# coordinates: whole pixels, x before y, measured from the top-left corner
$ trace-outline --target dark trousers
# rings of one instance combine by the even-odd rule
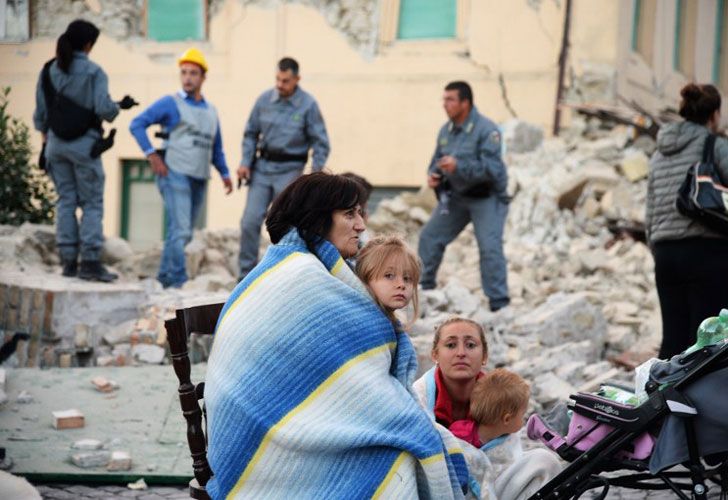
[[[689,238],[691,239],[661,241],[654,244],[653,252],[655,263],[656,284],[660,302],[663,330],[663,337],[659,358],[666,359],[681,352],[695,343],[697,330],[701,322],[708,317],[717,316],[722,308],[728,308],[728,240],[705,238]]]

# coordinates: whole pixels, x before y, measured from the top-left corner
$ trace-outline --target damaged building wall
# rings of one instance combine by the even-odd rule
[[[80,0],[60,2],[56,0],[32,0],[31,5],[31,32],[33,36],[44,37],[56,37],[60,35],[68,24],[75,19],[81,17],[94,23],[108,36],[118,39],[123,39],[142,36],[144,32],[143,17],[138,14],[143,11],[144,0]]]
[[[728,9],[720,7],[724,3],[713,0],[696,0],[691,3],[653,0],[636,3],[632,0],[619,0],[618,72],[617,84],[619,95],[629,101],[633,100],[646,109],[654,113],[669,107],[677,110],[680,101],[679,90],[690,81],[715,84],[724,96],[728,93],[728,60],[726,48],[728,37]],[[727,124],[726,115],[728,108],[723,99],[723,124]],[[638,16],[638,9],[642,9],[642,15]]]
[[[424,170],[431,156],[436,131],[446,118],[441,107],[442,88],[449,80],[462,79],[471,82],[479,110],[500,123],[512,117],[502,97],[504,87],[519,118],[545,126],[552,118],[558,41],[541,50],[548,37],[559,38],[563,2],[545,0],[536,6],[533,2],[458,1],[458,37],[445,40],[396,40],[382,44],[378,32],[381,22],[396,23],[397,1],[355,0],[346,1],[302,0],[213,0],[209,6],[208,37],[203,41],[158,42],[141,36],[144,14],[141,0],[88,0],[63,3],[60,7],[50,0],[38,0],[34,5],[34,38],[24,44],[0,44],[0,81],[13,87],[9,111],[31,124],[38,71],[54,52],[56,36],[68,20],[80,16],[99,23],[103,32],[90,56],[109,74],[111,96],[116,99],[130,93],[145,107],[179,87],[175,58],[193,43],[203,49],[210,67],[203,94],[219,108],[224,149],[233,170],[241,158],[240,144],[243,126],[258,94],[273,84],[275,61],[288,54],[301,62],[303,88],[317,97],[333,144],[328,166],[333,172],[356,171],[380,186],[416,186],[422,183]],[[106,173],[104,233],[119,236],[122,217],[122,197],[125,162],[144,157],[127,130],[130,121],[140,108],[122,112],[113,124],[119,131],[114,148],[102,156]],[[207,228],[237,227],[247,191],[241,190],[226,198],[217,174],[213,173],[207,204]],[[574,33],[582,22],[591,27],[600,19],[605,27],[616,26],[607,9],[578,9]],[[585,59],[607,59],[609,37],[597,38],[593,45],[575,52]],[[509,34],[502,19],[518,20]],[[40,134],[31,134],[37,151],[40,144]],[[361,48],[376,44],[373,55]],[[386,5],[389,10],[381,18],[378,9]]]

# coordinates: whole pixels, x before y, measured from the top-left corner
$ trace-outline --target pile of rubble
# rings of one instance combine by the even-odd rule
[[[517,121],[504,127],[511,200],[505,235],[505,252],[508,259],[511,307],[491,314],[480,284],[478,249],[471,225],[448,247],[439,273],[437,289],[422,294],[423,313],[411,332],[423,369],[427,369],[434,326],[453,313],[470,317],[489,327],[490,365],[512,367],[533,382],[535,401],[545,406],[579,389],[588,389],[606,376],[617,375],[608,359],[628,351],[653,352],[659,343],[661,329],[651,253],[639,237],[644,213],[648,157],[655,148],[650,137],[635,137],[627,126],[603,130],[599,121],[576,121],[561,138],[544,139],[540,129]],[[163,363],[167,360],[164,318],[193,298],[222,301],[236,283],[239,232],[234,229],[198,231],[186,249],[189,282],[180,290],[163,290],[155,280],[162,245],[135,253],[122,238],[108,238],[102,259],[127,282],[139,283],[149,298],[139,307],[138,316],[118,325],[97,325],[91,333],[78,326],[75,337],[93,337],[94,359],[91,364],[123,366],[140,363]],[[59,273],[52,228],[28,224],[18,228],[0,227],[0,272],[4,269]],[[407,193],[381,202],[369,221],[370,233],[402,233],[414,247],[435,203],[433,192],[423,188],[419,193]],[[196,338],[192,351],[195,362],[206,359],[210,344]],[[264,234],[262,247],[269,244]]]
[[[629,378],[632,374],[615,369],[607,360],[631,350],[639,360],[656,351],[661,333],[659,306],[654,284],[653,261],[648,247],[639,240],[644,218],[648,156],[655,148],[650,138],[633,139],[631,130],[622,127],[602,131],[597,123],[578,122],[563,138],[548,139],[535,147],[527,128],[521,137],[505,135],[506,144],[513,144],[509,151],[531,151],[506,154],[510,180],[509,191],[512,197],[505,233],[505,252],[508,260],[511,306],[491,314],[480,284],[478,249],[471,224],[448,248],[438,275],[438,289],[423,293],[423,314],[411,333],[420,355],[420,365],[428,366],[434,327],[452,313],[470,317],[489,327],[490,365],[511,367],[532,382],[536,402],[546,406],[577,391],[594,389],[607,378]],[[413,246],[436,201],[430,189],[383,201],[369,221],[369,231],[402,233]],[[511,133],[518,134],[518,127],[510,127]]]

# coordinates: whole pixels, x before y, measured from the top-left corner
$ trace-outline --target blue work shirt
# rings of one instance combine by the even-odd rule
[[[290,97],[282,98],[275,88],[265,91],[256,101],[245,128],[242,145],[242,155],[241,166],[251,166],[257,146],[272,152],[292,155],[308,155],[309,149],[313,149],[312,171],[323,170],[330,151],[330,145],[324,121],[315,99],[298,86]],[[283,172],[301,168],[305,162],[293,161],[272,163],[259,158],[253,168],[265,172]]]
[[[437,145],[428,168],[428,174],[432,173],[437,167],[437,161],[444,156],[453,156],[456,160],[456,169],[454,173],[443,172],[444,176],[448,179],[453,190],[459,193],[464,193],[470,188],[487,182],[491,187],[492,192],[501,196],[506,196],[508,179],[506,168],[501,155],[501,136],[498,126],[493,122],[479,113],[474,105],[467,118],[460,126],[449,120],[440,130],[437,139]]]
[[[146,129],[153,124],[160,124],[166,133],[172,130],[180,121],[180,113],[172,96],[164,96],[156,101],[133,119],[129,127],[130,131],[146,156],[156,151],[147,137]],[[223,179],[228,179],[230,176],[222,146],[221,132],[219,122],[213,145],[212,163],[218,171]],[[181,90],[177,94],[192,106],[207,108],[208,105],[204,98],[197,101],[190,95]]]
[[[58,66],[57,61],[52,64],[49,71],[51,83],[56,92],[63,95],[82,107],[92,110],[99,118],[110,122],[114,120],[119,112],[119,107],[110,97],[108,91],[108,77],[101,67],[90,60],[84,51],[74,51],[68,73],[63,72]],[[43,91],[41,70],[36,87],[36,106],[33,116],[34,127],[42,133],[49,133],[47,105]],[[93,128],[87,131],[85,135],[100,136],[99,131]]]

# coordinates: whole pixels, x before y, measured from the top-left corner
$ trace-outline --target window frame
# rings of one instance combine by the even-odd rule
[[[700,6],[698,0],[674,0],[676,5],[672,64],[673,70],[679,72],[687,78],[691,80],[695,79],[696,64],[697,34],[697,24]],[[689,21],[688,17],[683,18],[683,14],[687,12],[686,8],[694,10],[693,25],[691,34],[690,27],[685,25],[683,21]],[[692,40],[688,40],[684,37],[689,37],[692,34]],[[690,6],[686,5],[688,2],[692,2]]]
[[[200,2],[202,9],[203,22],[202,37],[198,39],[194,38],[189,38],[169,40],[160,40],[150,37],[149,28],[149,2],[154,0],[144,0],[143,13],[143,30],[144,36],[148,41],[152,41],[158,43],[174,43],[197,42],[205,42],[209,40],[209,5],[207,0],[195,0]]]

